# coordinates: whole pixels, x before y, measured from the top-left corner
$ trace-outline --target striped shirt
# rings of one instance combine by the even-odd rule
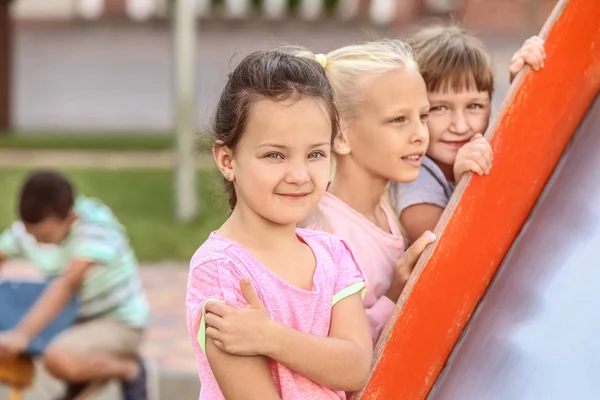
[[[47,278],[51,279],[61,275],[68,266],[71,260],[78,259],[95,261],[95,266],[88,272],[78,295],[79,303],[79,317],[87,319],[108,316],[127,323],[135,327],[142,327],[146,325],[149,313],[149,309],[146,298],[143,292],[138,269],[138,262],[128,240],[125,229],[119,222],[109,208],[97,200],[80,196],[75,201],[74,209],[78,216],[69,234],[60,245],[39,244],[33,237],[27,233],[22,221],[16,221],[0,235],[0,252],[6,256],[24,258],[32,262]]]

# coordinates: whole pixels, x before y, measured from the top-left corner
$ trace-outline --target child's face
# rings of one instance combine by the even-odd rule
[[[399,68],[381,74],[371,81],[363,90],[363,102],[359,107],[355,118],[347,126],[346,133],[350,155],[354,161],[373,174],[384,179],[402,182],[414,181],[417,177],[422,160],[428,145],[428,134],[426,120],[429,107],[425,83],[416,68]],[[344,144],[340,146],[336,145],[336,151],[343,150]]]
[[[252,105],[246,130],[238,145],[237,151],[231,162],[235,179],[235,186],[238,202],[236,208],[240,207],[245,211],[250,210],[261,217],[281,225],[296,224],[305,218],[313,207],[324,195],[330,171],[331,134],[332,130],[330,117],[322,100],[305,97],[297,101],[289,100],[278,102],[267,100],[258,101]]]
[[[449,88],[447,92],[432,92],[428,94],[430,105],[428,123],[430,142],[427,155],[439,163],[450,166],[454,164],[458,150],[472,138],[477,133],[483,134],[487,128],[489,123],[491,104],[489,92],[480,92],[473,90],[455,91]]]
[[[71,212],[64,220],[54,216],[48,217],[38,223],[33,224],[29,223],[24,224],[27,232],[34,237],[37,242],[41,244],[50,244],[57,245],[62,242],[69,232],[73,223],[76,219],[75,213]]]

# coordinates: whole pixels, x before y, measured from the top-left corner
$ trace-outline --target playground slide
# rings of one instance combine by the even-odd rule
[[[600,273],[600,101],[597,97],[595,102],[529,218],[467,327],[428,399],[433,400],[469,399],[504,400],[533,399],[555,400],[570,399],[586,400],[600,399],[600,314],[598,310]]]
[[[600,86],[600,0],[560,0],[540,33],[545,40],[546,55],[545,66],[540,72],[528,71],[517,77],[486,135],[494,150],[494,166],[489,177],[468,176],[460,182],[437,228],[438,240],[422,256],[377,347],[373,371],[368,384],[353,399],[408,400],[433,399],[461,399],[600,398],[600,384],[596,383],[599,370],[597,335],[600,331],[600,319],[593,310],[597,302],[593,291],[600,264],[600,188],[600,126],[598,104],[592,107]],[[468,330],[463,331],[503,261],[504,266]],[[447,369],[432,390],[454,350]],[[462,335],[461,345],[454,349]]]

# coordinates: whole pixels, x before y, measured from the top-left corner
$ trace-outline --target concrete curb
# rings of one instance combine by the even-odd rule
[[[147,151],[149,150],[139,151],[74,150],[40,150],[18,149],[0,149],[0,167],[17,168],[87,168],[110,169],[134,168],[145,169],[166,169],[175,167],[175,154],[169,150]],[[214,165],[211,154],[197,154],[197,168],[208,168]]]

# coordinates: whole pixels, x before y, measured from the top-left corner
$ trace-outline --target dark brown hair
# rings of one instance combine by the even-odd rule
[[[448,26],[436,25],[419,30],[406,41],[412,47],[416,61],[426,84],[428,92],[444,92],[451,88],[455,91],[468,90],[476,90],[480,92],[488,92],[491,98],[494,90],[494,81],[490,57],[484,45],[479,39],[457,26]]]
[[[234,152],[240,140],[246,129],[252,105],[257,101],[264,99],[276,101],[284,101],[290,99],[299,100],[304,97],[310,97],[322,100],[331,119],[332,127],[331,137],[332,143],[338,131],[338,115],[333,96],[333,92],[322,66],[314,60],[299,57],[279,51],[260,51],[251,54],[244,58],[229,76],[219,100],[213,125],[214,146],[226,146]],[[229,203],[231,210],[235,207],[237,199],[234,187],[232,182],[224,180],[226,190],[229,196]]]
[[[20,192],[19,207],[19,214],[22,222],[36,224],[44,220],[49,217],[55,217],[63,220],[68,216],[74,205],[74,188],[66,177],[55,171],[43,170],[31,173],[25,180]]]

